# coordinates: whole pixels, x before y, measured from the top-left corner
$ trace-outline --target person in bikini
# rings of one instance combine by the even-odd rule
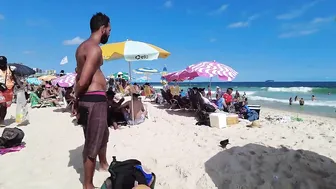
[[[100,170],[106,171],[109,166],[106,157],[106,151],[109,134],[107,118],[108,105],[106,95],[106,84],[105,77],[100,68],[103,64],[102,50],[98,44],[106,44],[109,38],[111,29],[109,16],[99,12],[92,16],[90,21],[91,37],[78,46],[76,53],[77,66],[76,71],[77,72],[75,90],[76,103],[78,107],[78,124],[83,125],[85,140],[83,152],[84,174],[84,189],[94,189],[93,180],[96,162],[96,158],[98,155],[100,166]]]
[[[121,107],[120,107],[124,115],[124,117],[129,125],[137,125],[144,122],[147,115],[147,111],[145,109],[143,104],[139,98],[140,95],[138,94],[133,93],[132,96],[132,100],[131,100],[128,101],[121,105]],[[133,110],[132,107],[132,102],[133,100]],[[134,122],[133,120],[134,117]]]

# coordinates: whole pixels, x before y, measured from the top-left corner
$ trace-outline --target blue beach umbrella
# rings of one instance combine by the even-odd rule
[[[158,73],[160,72],[156,69],[154,69],[146,67],[144,68],[140,68],[133,70],[135,73],[140,74],[153,74]]]
[[[26,80],[28,84],[38,85],[42,84],[42,80],[41,82],[38,78],[27,78]]]

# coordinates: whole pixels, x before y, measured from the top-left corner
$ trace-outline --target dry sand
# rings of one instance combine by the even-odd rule
[[[156,188],[169,189],[210,189],[214,188],[225,189],[237,188],[252,189],[286,188],[319,189],[336,189],[336,164],[332,161],[336,159],[335,136],[335,119],[286,112],[264,108],[262,108],[261,128],[247,128],[243,122],[227,129],[218,129],[195,125],[194,115],[193,111],[168,110],[161,106],[149,104],[148,108],[152,118],[139,126],[125,127],[117,131],[110,129],[110,140],[108,144],[108,158],[110,162],[115,155],[120,160],[132,158],[137,158],[157,175]],[[80,189],[83,172],[81,155],[84,141],[82,127],[74,125],[68,113],[57,112],[56,107],[30,110],[30,124],[22,128],[25,133],[26,148],[18,152],[11,153],[0,156],[0,189],[17,189],[21,188],[38,189],[57,189],[61,188]],[[100,186],[110,174],[96,171],[94,179],[95,186]],[[281,118],[288,116],[298,116],[304,120],[303,122],[286,120],[281,122]],[[220,140],[231,139],[226,151],[218,146]],[[9,109],[8,118],[15,115],[15,105]],[[9,127],[16,126],[13,122]],[[14,121],[9,119],[9,123]]]

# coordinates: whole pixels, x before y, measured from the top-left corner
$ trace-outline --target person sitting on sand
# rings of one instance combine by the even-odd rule
[[[216,94],[222,95],[222,92],[220,87],[218,85],[216,88]]]
[[[135,91],[135,93],[140,93],[141,89],[139,85],[136,83],[135,84],[134,82],[133,87]]]
[[[238,90],[237,89],[234,97],[234,99],[237,101],[235,102],[240,102],[241,100],[240,94]]]
[[[55,105],[53,106],[60,106],[60,105],[57,100],[58,99],[53,98],[56,97],[47,87],[43,86],[42,85],[43,90],[41,95],[41,99],[46,100],[46,101],[51,103]]]
[[[123,113],[121,111],[117,111],[120,110],[121,105],[124,101],[125,99],[119,94],[121,93],[117,94],[111,90],[110,90],[105,94],[107,94],[108,106],[108,124],[111,128],[112,125],[115,130],[119,128],[119,125],[116,123],[119,121],[124,121]]]
[[[218,108],[216,104],[211,102],[208,98],[206,98],[205,90],[204,89],[200,91],[202,98],[205,104],[207,104],[212,106],[216,108],[217,109]]]
[[[180,97],[187,97],[187,94],[186,93],[182,88],[180,92]]]
[[[137,125],[143,123],[145,120],[146,115],[147,117],[147,112],[145,109],[143,104],[139,98],[140,95],[138,94],[133,93],[132,95],[133,105],[133,110],[132,107],[132,101],[130,100],[126,102],[120,107],[124,115],[124,117],[129,125]],[[133,123],[133,119],[134,117],[134,121]]]
[[[299,102],[300,106],[303,106],[304,104],[304,99],[302,97]]]
[[[218,109],[223,110],[224,108],[224,99],[218,94],[216,94],[216,103],[215,104],[217,105]]]

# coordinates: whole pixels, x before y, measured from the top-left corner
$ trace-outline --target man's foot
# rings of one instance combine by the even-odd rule
[[[104,172],[108,171],[109,165],[108,163],[100,163],[99,170],[100,172]]]

